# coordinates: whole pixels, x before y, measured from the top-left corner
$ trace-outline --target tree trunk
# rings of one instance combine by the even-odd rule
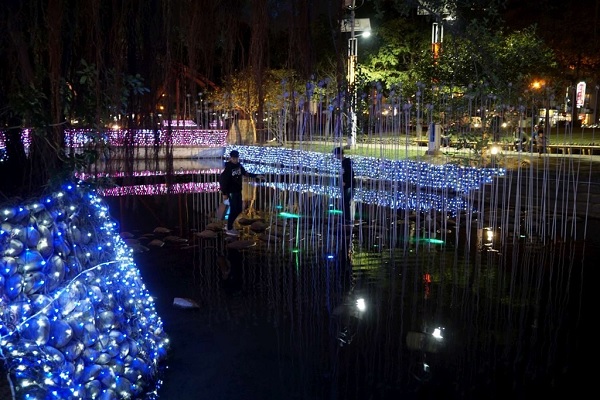
[[[265,98],[264,85],[264,74],[268,66],[268,4],[267,0],[257,0],[253,2],[253,15],[252,40],[250,50],[252,71],[254,72],[258,99],[256,122],[251,114],[249,117],[254,133],[254,144],[259,139],[261,143],[265,141],[264,134],[264,102]],[[257,131],[261,133],[261,137],[257,138]]]

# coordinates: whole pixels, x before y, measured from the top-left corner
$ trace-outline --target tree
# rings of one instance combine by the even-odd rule
[[[219,109],[226,110],[237,117],[233,122],[244,121],[248,121],[249,127],[250,140],[245,140],[239,137],[236,142],[249,142],[256,143],[258,142],[256,117],[259,109],[260,104],[279,105],[283,105],[281,95],[282,91],[282,83],[287,81],[294,82],[293,71],[281,70],[271,70],[265,71],[260,90],[257,86],[255,75],[250,67],[249,68],[230,75],[224,79],[223,86],[217,90],[209,94],[208,101],[212,102]],[[236,129],[241,129],[238,125]]]
[[[363,62],[359,64],[361,73],[366,81],[381,82],[387,88],[401,85],[406,86],[417,80],[414,71],[420,57],[429,44],[429,32],[422,21],[404,17],[400,17],[384,22],[368,40],[370,44],[368,48],[362,52],[366,53]],[[369,52],[369,48],[376,48],[376,52]]]

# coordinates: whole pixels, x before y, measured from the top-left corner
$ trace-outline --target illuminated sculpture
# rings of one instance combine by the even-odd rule
[[[81,185],[70,184],[41,200],[19,205],[0,207],[0,347],[14,392],[18,398],[39,399],[135,398],[158,390],[159,362],[165,358],[169,342],[155,308],[154,301],[143,284],[139,271],[133,262],[131,250],[118,235],[117,225],[110,217],[107,206],[92,190]]]

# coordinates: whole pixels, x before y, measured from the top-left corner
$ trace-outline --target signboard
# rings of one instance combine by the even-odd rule
[[[442,126],[435,123],[431,123],[429,126],[428,135],[429,137],[428,150],[425,154],[436,155],[440,153]]]
[[[585,99],[586,83],[584,82],[580,82],[577,84],[576,95],[576,104],[577,108],[579,108],[583,107]]]
[[[354,32],[361,31],[370,31],[371,29],[370,22],[370,18],[354,18]],[[341,32],[351,32],[352,28],[351,19],[344,19],[341,23]]]

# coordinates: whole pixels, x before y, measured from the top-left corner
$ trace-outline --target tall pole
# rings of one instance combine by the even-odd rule
[[[357,39],[355,35],[355,0],[351,0],[350,11],[350,37],[348,43],[348,89],[350,93],[349,122],[350,126],[350,134],[348,138],[348,147],[353,148],[356,146],[357,125],[356,104],[357,97],[356,96],[355,77],[357,62]]]

